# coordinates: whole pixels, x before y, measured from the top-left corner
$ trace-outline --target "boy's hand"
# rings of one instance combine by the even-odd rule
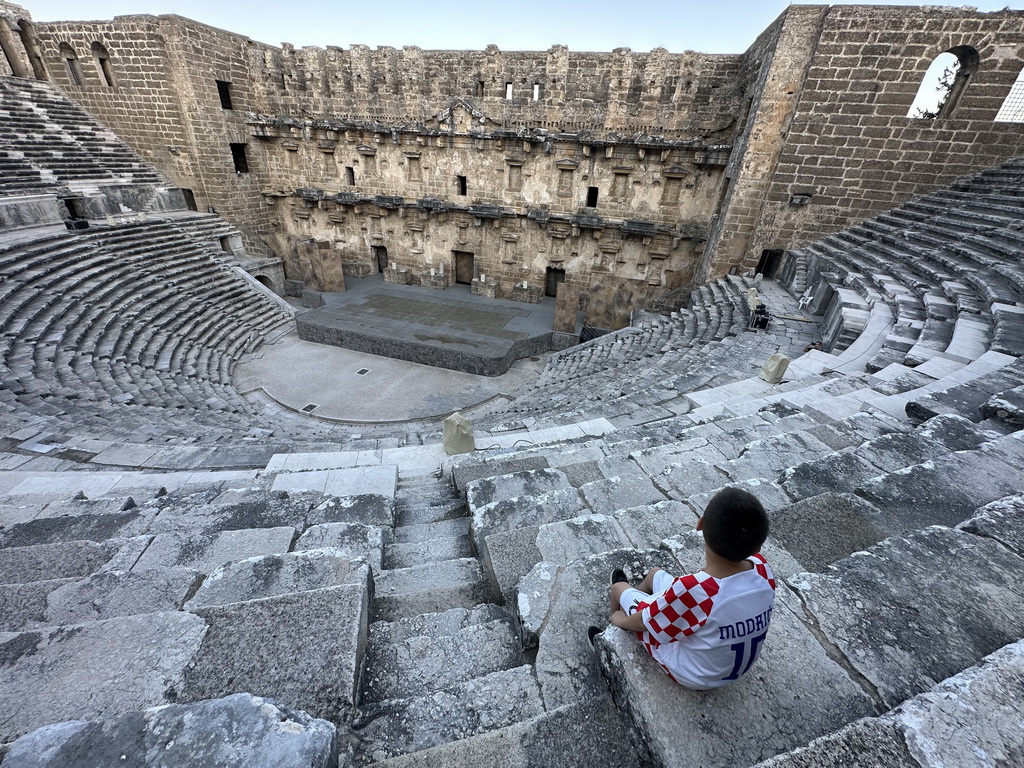
[[[619,609],[612,613],[609,620],[612,625],[626,630],[635,631],[643,631],[645,627],[642,620],[642,616],[639,611],[628,616],[623,610]]]

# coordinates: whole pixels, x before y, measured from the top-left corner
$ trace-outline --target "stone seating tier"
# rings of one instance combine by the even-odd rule
[[[52,399],[67,390],[74,392],[72,410],[91,400],[98,404],[130,395],[131,404],[181,408],[183,390],[170,379],[169,372],[151,370],[164,351],[154,343],[156,329],[165,328],[161,341],[173,341],[181,365],[199,380],[191,407],[238,413],[242,427],[249,408],[230,388],[230,366],[240,353],[252,350],[262,337],[287,321],[287,317],[224,265],[223,257],[211,258],[217,251],[163,222],[146,222],[123,228],[43,241],[38,248],[23,244],[5,251],[2,269],[12,276],[3,306],[7,323],[4,359],[11,372],[11,384],[33,399],[40,393]],[[57,388],[57,393],[38,386],[40,382]],[[211,226],[205,223],[196,228],[197,235]],[[132,308],[129,312],[119,311],[122,302]],[[102,371],[84,369],[109,365]]]
[[[597,417],[646,418],[651,415],[647,408],[660,402],[676,398],[684,388],[701,386],[754,352],[753,347],[771,347],[759,337],[756,341],[736,344],[737,337],[747,331],[746,282],[732,276],[705,286],[692,292],[689,309],[673,313],[668,317],[643,313],[636,314],[635,326],[611,333],[553,356],[542,375],[511,404],[487,413],[482,423],[494,424],[504,421],[543,418],[546,423],[568,423]],[[636,374],[653,366],[659,371],[657,381],[650,381]],[[700,382],[690,381],[698,370],[707,372]],[[720,365],[701,360],[707,355],[716,356]],[[676,379],[690,376],[685,383]],[[741,377],[750,372],[744,367]]]
[[[3,78],[0,82],[0,111],[5,117],[0,123],[0,147],[10,157],[15,152],[19,166],[38,173],[42,171],[50,177],[49,187],[75,180],[145,183],[168,185],[166,181],[108,130],[102,126],[82,108],[56,94],[49,85],[35,81],[15,78]],[[8,195],[14,191],[5,185],[3,194]]]
[[[668,740],[704,765],[745,765],[838,731],[862,715],[877,714],[868,681],[890,679],[884,652],[867,661],[825,650],[797,618],[801,600],[809,600],[829,640],[842,636],[838,616],[806,583],[813,574],[831,575],[828,589],[849,591],[869,609],[883,598],[859,585],[854,566],[867,547],[883,568],[909,557],[900,544],[908,531],[924,561],[950,549],[942,533],[1003,492],[990,478],[1011,477],[1023,457],[1019,435],[1002,436],[959,416],[941,416],[917,428],[890,418],[860,412],[839,420],[824,416],[827,401],[848,396],[850,381],[818,377],[815,384],[765,394],[750,413],[695,423],[689,415],[552,446],[453,460],[448,471],[465,490],[468,507],[430,475],[391,480],[395,508],[364,501],[326,506],[295,490],[276,500],[232,491],[197,502],[181,496],[137,508],[145,523],[126,515],[93,530],[94,546],[81,546],[84,529],[46,524],[69,503],[5,529],[2,553],[24,548],[17,561],[64,540],[67,556],[33,561],[70,564],[86,556],[80,571],[40,572],[37,579],[4,589],[27,605],[69,605],[48,595],[96,588],[126,606],[134,585],[112,590],[108,577],[134,536],[154,537],[145,550],[187,572],[180,588],[195,594],[184,614],[198,616],[210,629],[184,664],[184,702],[228,695],[225,679],[241,675],[243,687],[329,720],[359,743],[352,764],[408,765],[410,761],[478,756],[499,735],[506,750],[528,750],[527,730],[584,699],[589,713],[602,712],[601,750],[623,749],[630,724],[614,707],[582,628],[607,616],[600,584],[615,564],[640,572],[648,563],[681,570],[697,552],[689,531],[705,501],[724,482],[754,488],[771,510],[774,534],[767,551],[794,611],[781,611],[758,672],[735,690],[758,688],[756,698],[792,712],[800,727],[780,740],[777,730],[750,753],[726,733],[702,733],[700,739],[665,740],[666,728],[680,734],[677,721],[637,707],[638,702],[668,698],[674,705],[653,708],[663,714],[685,712],[688,693],[665,682],[627,634],[610,629],[600,641],[603,664],[638,730],[634,737],[664,765],[679,757],[663,751]],[[328,692],[311,684],[313,665],[271,678],[251,675],[252,662],[234,649],[251,632],[270,637],[263,664],[296,650],[267,627],[311,614],[328,615],[338,587],[277,581],[289,591],[273,596],[249,591],[272,560],[290,568],[285,553],[325,553],[317,559],[363,557],[376,587],[367,608],[368,637],[339,654],[338,637],[325,642],[341,680],[362,652],[364,674],[352,695],[346,685]],[[910,658],[921,679],[957,675],[1024,630],[1012,622],[1021,613],[1011,605],[995,634],[989,625],[983,640],[966,629],[954,652],[931,657],[901,645],[901,665]],[[215,566],[214,550],[196,550],[175,531],[202,532],[220,548],[271,540],[278,530],[304,530],[295,546],[237,563],[195,592],[187,573]],[[97,649],[97,626],[84,622],[75,649],[52,638],[40,653],[72,663]],[[1008,580],[1019,563],[995,545],[973,548],[979,579],[999,571]],[[526,644],[537,646],[529,667],[508,615],[485,595],[511,583]],[[727,708],[749,730],[759,721],[761,709],[745,714],[733,697],[712,696],[710,706]],[[795,654],[815,669],[813,690],[800,688],[791,677]],[[930,684],[913,683],[885,699],[885,709],[927,691]],[[495,520],[531,513],[514,527],[485,528],[493,505],[515,506],[495,511]],[[579,730],[557,728],[544,742],[556,754]],[[125,618],[101,628],[149,643]],[[128,660],[116,675],[135,676],[135,652],[128,646],[117,656]],[[898,596],[919,590],[912,574],[893,583]],[[273,481],[281,489],[304,487],[300,472]],[[154,559],[137,577],[171,578]],[[19,722],[54,705],[34,698]],[[16,685],[31,663],[20,659],[9,674]],[[114,711],[146,704],[123,698],[108,705]],[[916,488],[928,488],[933,503],[919,504]],[[164,614],[153,612],[149,621],[166,632]],[[548,468],[515,469],[541,459]],[[216,596],[223,585],[247,590]],[[729,384],[736,405],[748,400]],[[875,634],[893,625],[878,618]],[[790,406],[806,393],[803,409]],[[836,514],[846,522],[837,536]],[[709,461],[709,472],[693,471]]]

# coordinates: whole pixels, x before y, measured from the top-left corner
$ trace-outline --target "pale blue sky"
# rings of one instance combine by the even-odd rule
[[[643,52],[659,46],[674,52],[694,50],[712,53],[741,53],[790,4],[782,0],[648,0],[636,3],[606,0],[552,0],[542,3],[496,3],[489,0],[474,3],[467,0],[389,0],[385,3],[355,0],[131,0],[20,0],[37,21],[105,19],[129,13],[175,13],[272,44],[348,46],[355,43],[396,46],[417,45],[425,49],[481,49],[492,43],[505,50],[545,50],[554,44],[563,44],[576,51],[608,51],[620,46]],[[979,10],[1024,9],[1024,1],[973,2]],[[910,5],[904,0],[874,3],[878,5]]]

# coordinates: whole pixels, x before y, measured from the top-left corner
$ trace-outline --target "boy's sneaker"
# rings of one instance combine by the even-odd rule
[[[621,569],[617,568],[612,571],[611,578],[611,584],[613,585],[620,582],[627,582],[627,584],[629,580],[625,572]]]

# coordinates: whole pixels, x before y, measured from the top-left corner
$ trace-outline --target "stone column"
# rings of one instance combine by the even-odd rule
[[[0,47],[5,55],[11,68],[13,75],[20,78],[31,78],[32,74],[26,62],[21,55],[11,28],[7,19],[0,17]]]

